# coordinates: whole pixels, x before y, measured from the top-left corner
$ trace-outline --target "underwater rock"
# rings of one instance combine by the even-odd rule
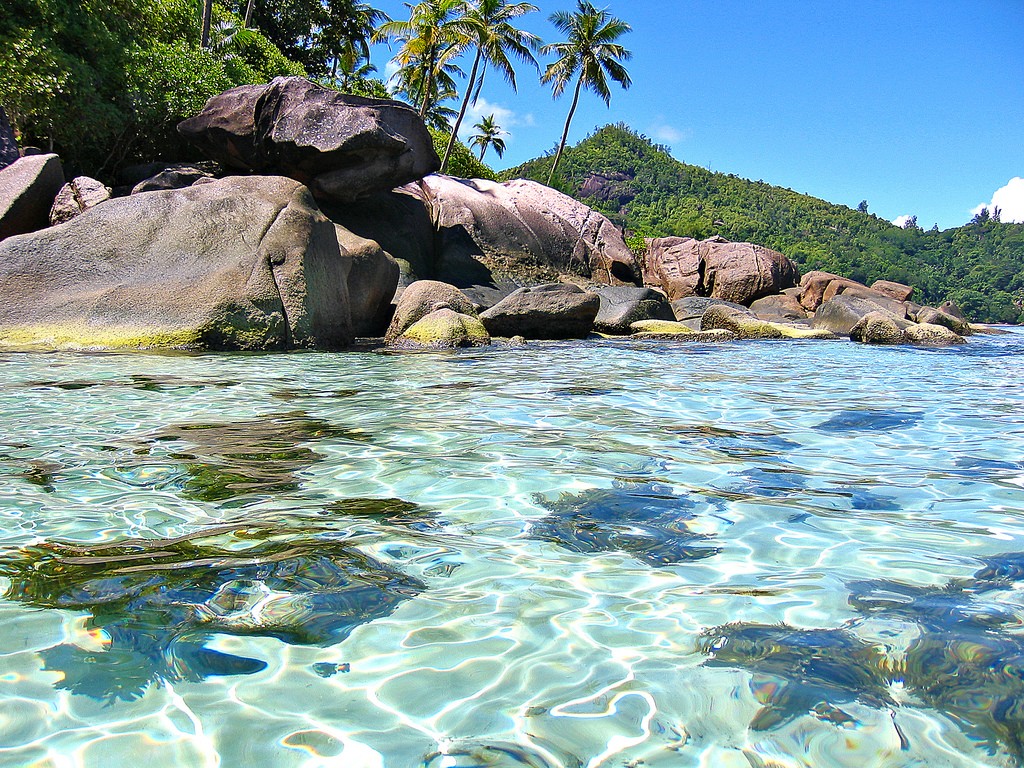
[[[715,556],[720,548],[699,545],[712,539],[709,535],[691,532],[685,522],[694,519],[698,503],[692,499],[675,495],[670,488],[654,483],[630,483],[616,482],[611,489],[590,489],[577,494],[562,493],[554,502],[538,496],[536,500],[552,513],[533,522],[530,528],[530,538],[553,542],[571,551],[582,553],[623,551],[654,568]]]
[[[309,447],[309,443],[323,439],[338,439],[361,442],[370,439],[366,433],[341,427],[309,416],[302,410],[242,421],[217,423],[190,423],[168,426],[155,433],[149,440],[169,451],[169,457],[183,464],[187,474],[182,487],[183,497],[199,501],[244,503],[254,497],[291,491],[298,488],[301,480],[297,474],[321,460],[322,456]],[[173,444],[184,443],[180,448]]]
[[[815,428],[820,431],[830,432],[885,431],[913,426],[923,421],[923,413],[868,409],[862,410],[844,410],[835,414]]]
[[[205,645],[217,634],[274,637],[291,644],[327,646],[342,642],[357,626],[392,613],[398,605],[424,591],[426,585],[355,550],[335,537],[327,523],[319,521],[292,528],[271,525],[225,526],[171,539],[135,539],[106,544],[79,545],[51,543],[28,547],[0,559],[0,575],[11,581],[4,597],[41,608],[90,612],[86,627],[103,637],[103,650],[90,650],[68,643],[41,651],[45,670],[63,673],[57,687],[110,703],[137,699],[151,684],[166,681],[198,681],[212,675],[254,674],[267,666],[263,661],[209,650]]]

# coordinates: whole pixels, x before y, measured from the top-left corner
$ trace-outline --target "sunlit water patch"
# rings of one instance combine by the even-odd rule
[[[522,348],[416,355],[9,355],[0,357],[0,765],[460,767],[737,766],[1015,766],[1024,764],[1024,333],[942,350],[791,343],[692,345],[630,341],[533,344]]]

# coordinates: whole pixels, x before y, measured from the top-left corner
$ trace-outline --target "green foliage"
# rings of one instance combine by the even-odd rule
[[[181,145],[174,130],[174,124],[198,111],[207,99],[225,89],[245,83],[264,82],[278,75],[304,75],[302,66],[285,58],[263,35],[251,30],[230,44],[215,45],[211,51],[198,47],[201,5],[193,0],[15,0],[11,12],[0,19],[0,98],[24,144],[37,144],[60,153],[70,173],[109,178],[120,163],[169,155],[187,158],[189,150]],[[241,22],[217,6],[214,20],[239,27]]]
[[[882,278],[915,285],[917,301],[938,304],[948,298],[963,304],[970,317],[979,321],[1024,321],[1024,225],[1005,223],[981,215],[968,225],[947,231],[900,228],[867,212],[866,201],[856,210],[764,183],[715,172],[675,160],[667,150],[620,124],[602,127],[577,146],[566,150],[558,171],[561,190],[582,200],[627,228],[653,237],[672,236],[703,238],[717,234],[733,241],[749,241],[778,250],[793,259],[803,270],[821,269],[869,283]],[[545,181],[553,159],[544,156],[504,173],[501,178],[522,177]],[[585,182],[600,175],[604,192],[596,197],[581,196]]]
[[[462,178],[476,178],[494,181],[497,177],[493,170],[483,163],[460,141],[455,141],[447,170],[448,174]],[[448,132],[431,128],[430,131],[435,149],[440,156],[445,152],[450,136]]]

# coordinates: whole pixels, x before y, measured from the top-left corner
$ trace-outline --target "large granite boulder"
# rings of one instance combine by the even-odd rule
[[[600,297],[573,284],[546,284],[517,290],[497,304],[480,314],[480,319],[491,336],[506,337],[521,336],[528,339],[562,339],[585,338],[592,330],[600,305]]]
[[[902,344],[906,342],[905,330],[910,324],[906,322],[902,322],[888,312],[876,311],[864,316],[854,325],[850,332],[850,338],[854,341],[871,344]]]
[[[931,307],[921,307],[916,314],[916,319],[918,323],[943,326],[961,336],[972,335],[972,330],[970,324],[963,319],[945,311]]]
[[[866,298],[841,294],[829,301],[821,304],[817,309],[811,321],[812,327],[827,330],[839,336],[849,336],[852,330],[861,319],[874,312],[882,312],[891,316],[895,319],[901,319],[878,304]]]
[[[446,264],[456,263],[469,257],[484,264],[492,274],[510,277],[520,283],[535,284],[554,281],[562,274],[582,276],[606,284],[638,284],[639,276],[634,257],[619,231],[607,218],[572,198],[539,183],[521,179],[500,183],[477,179],[469,180],[433,174],[422,181],[424,200],[442,240],[441,260]]]
[[[477,317],[477,309],[469,298],[456,287],[439,281],[429,280],[421,280],[412,283],[402,291],[397,300],[393,316],[384,338],[386,344],[393,343],[418,321],[435,311],[442,309],[449,309],[458,314]]]
[[[595,321],[595,329],[606,334],[628,335],[632,332],[631,324],[643,320],[661,320],[674,321],[675,317],[670,304],[664,294],[652,288],[639,288],[631,286],[614,286],[599,290],[600,306]]]
[[[967,322],[968,319],[963,311],[955,302],[947,300],[937,308],[940,311]]]
[[[0,169],[5,168],[18,160],[20,155],[16,139],[11,125],[8,119],[4,108],[0,105]]]
[[[415,109],[399,102],[346,95],[299,77],[280,77],[263,86],[239,86],[210,99],[199,114],[180,123],[177,131],[211,158],[238,170],[284,175],[307,184],[318,198],[347,202],[414,181],[441,167],[430,135]]]
[[[829,340],[836,339],[835,335],[826,330],[808,328],[805,324],[797,325],[770,322],[760,319],[752,312],[742,307],[738,308],[723,304],[710,305],[701,318],[701,331],[725,330],[731,332],[741,339],[757,339],[761,340],[784,339],[808,339]]]
[[[694,296],[689,296],[672,301],[671,305],[675,319],[696,331],[700,330],[702,316],[708,307],[714,304],[724,304],[742,310],[747,309],[742,305],[713,298]]]
[[[81,213],[85,210],[111,198],[111,189],[101,182],[89,177],[79,176],[63,186],[57,194],[50,211],[49,220],[51,225],[56,225],[68,221]]]
[[[791,323],[803,321],[808,318],[808,314],[796,298],[785,294],[776,294],[759,299],[751,303],[749,308],[759,319],[775,322]]]
[[[335,231],[341,256],[349,263],[346,282],[353,333],[358,336],[378,336],[383,334],[391,319],[393,308],[392,302],[400,276],[399,264],[374,240],[361,237],[336,224]]]
[[[235,177],[185,189],[112,199],[65,223],[37,233],[12,237],[0,244],[0,345],[45,348],[78,347],[173,347],[219,349],[280,349],[292,347],[337,348],[351,342],[352,326],[348,284],[350,261],[341,255],[335,226],[321,214],[307,188],[284,177]]]
[[[644,284],[662,288],[671,300],[689,296],[706,296],[746,305],[762,297],[778,293],[795,285],[799,278],[799,272],[795,264],[781,253],[751,243],[735,243],[716,237],[701,241],[690,238],[669,237],[650,240],[644,267]]]
[[[948,346],[966,343],[964,337],[944,326],[925,323],[909,326],[905,331],[906,341],[912,344],[926,346]]]
[[[65,182],[62,166],[59,157],[53,154],[26,156],[0,170],[0,240],[14,235],[36,231],[49,226],[49,214],[55,199]]]
[[[799,299],[802,306],[809,312],[815,312],[819,306],[826,301],[825,294],[831,288],[829,299],[840,293],[839,287],[858,287],[867,288],[858,282],[835,274],[822,271],[811,271],[802,276],[800,283],[802,290]]]

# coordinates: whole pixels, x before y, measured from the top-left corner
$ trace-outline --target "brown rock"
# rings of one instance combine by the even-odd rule
[[[963,337],[946,327],[939,325],[925,323],[913,325],[906,329],[905,333],[907,341],[913,344],[929,346],[946,346],[967,343]]]
[[[853,327],[850,332],[850,338],[854,341],[871,344],[903,344],[906,340],[904,329],[907,323],[900,324],[896,318],[885,312],[876,311],[868,314],[861,318]]]
[[[781,253],[749,243],[733,243],[717,237],[699,241],[689,238],[669,237],[649,241],[645,267],[644,280],[646,284],[662,288],[671,300],[689,296],[706,296],[746,305],[759,298],[778,293],[795,285],[800,275],[796,266]]]
[[[900,283],[883,280],[877,280],[870,286],[871,290],[881,293],[897,301],[904,302],[910,300],[913,294],[914,288]]]
[[[59,224],[69,220],[80,214],[85,210],[111,198],[111,189],[100,182],[89,177],[79,176],[63,186],[56,196],[49,215],[51,225]]]
[[[851,280],[825,272],[811,272],[802,279],[803,292],[800,298],[801,305],[809,312],[814,312],[822,303],[833,298],[840,293],[840,287],[853,286],[865,287],[855,281]],[[828,291],[828,299],[824,298]]]
[[[822,328],[840,336],[849,336],[852,330],[862,318],[874,312],[882,312],[891,316],[894,321],[907,322],[893,315],[874,302],[866,299],[843,294],[835,297],[831,300],[820,305],[813,316],[811,323],[813,328]]]

